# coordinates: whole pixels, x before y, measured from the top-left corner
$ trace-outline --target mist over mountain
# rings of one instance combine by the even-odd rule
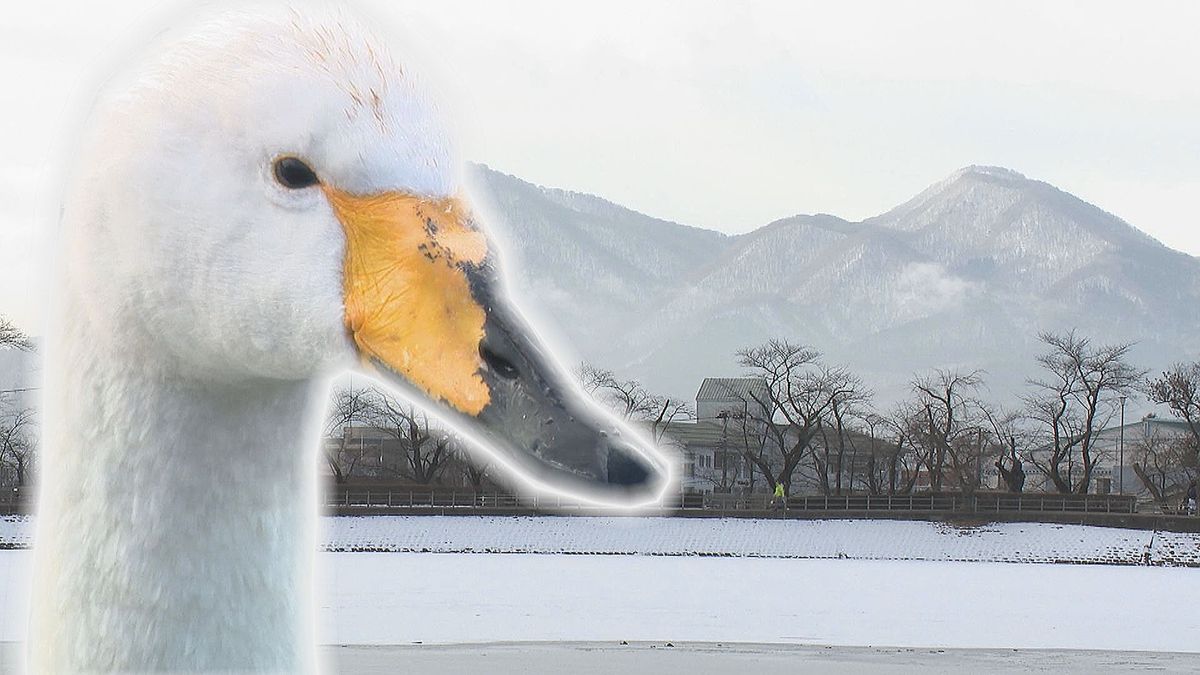
[[[738,374],[735,350],[779,336],[811,345],[860,374],[884,404],[901,396],[914,372],[942,366],[986,370],[993,398],[1011,400],[1035,370],[1038,331],[1075,329],[1102,342],[1137,341],[1133,356],[1142,367],[1157,369],[1200,354],[1200,259],[1170,249],[1118,218],[1055,187],[1002,168],[968,166],[884,214],[854,223],[829,215],[803,215],[780,220],[736,237],[653,218],[590,195],[539,187],[484,167],[474,168],[475,193],[492,214],[509,251],[517,295],[576,356],[639,379],[656,391],[690,397],[704,376]]]

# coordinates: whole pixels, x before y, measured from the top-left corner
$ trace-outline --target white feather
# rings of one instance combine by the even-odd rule
[[[335,12],[302,15],[287,11],[219,19],[164,48],[101,97],[75,164],[64,208],[59,317],[47,354],[45,451],[39,510],[30,665],[34,673],[171,670],[306,671],[315,668],[310,585],[315,499],[315,441],[329,373],[347,365],[354,355],[343,326],[342,269],[344,238],[331,208],[312,191],[288,191],[275,184],[268,167],[280,153],[301,156],[343,189],[366,193],[396,189],[442,196],[459,190],[458,166],[435,107],[381,41],[358,23]]]

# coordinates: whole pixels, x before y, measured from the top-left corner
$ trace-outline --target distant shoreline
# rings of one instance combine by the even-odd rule
[[[548,555],[826,559],[1102,565],[1166,567],[1200,567],[1200,534],[1034,522],[958,524],[913,520],[693,518],[592,516],[390,516],[323,516],[318,545],[326,553],[544,554]],[[0,549],[23,550],[32,545],[34,518],[29,516],[0,517]]]

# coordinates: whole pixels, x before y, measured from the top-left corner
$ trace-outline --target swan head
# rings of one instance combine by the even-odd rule
[[[499,252],[471,207],[444,117],[408,67],[363,25],[341,14],[304,15],[292,11],[221,18],[165,49],[103,95],[78,161],[75,192],[64,213],[70,243],[68,279],[89,318],[136,339],[144,355],[190,377],[220,381],[309,379],[344,367],[357,367],[424,405],[520,475],[538,484],[609,503],[644,502],[661,494],[670,473],[657,453],[592,403],[555,360],[503,291]]]

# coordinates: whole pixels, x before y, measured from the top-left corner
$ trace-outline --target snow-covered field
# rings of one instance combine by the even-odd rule
[[[546,641],[615,643],[644,641],[736,642],[954,648],[1085,649],[1200,652],[1200,616],[1192,610],[1200,594],[1200,571],[1182,566],[1197,564],[1200,535],[1018,522],[963,529],[929,522],[832,520],[826,521],[603,517],[364,517],[324,519],[319,584],[321,638],[326,644],[381,645]],[[0,545],[14,550],[0,551],[0,643],[24,639],[30,552],[31,519],[0,519]]]
[[[383,644],[546,641],[686,641],[959,648],[1038,648],[1200,652],[1200,616],[1194,610],[1194,599],[1200,596],[1200,573],[1190,568],[1105,565],[1070,565],[772,558],[388,553],[327,553],[319,556],[319,637],[326,644]],[[20,641],[25,636],[29,551],[0,551],[0,642]]]
[[[1200,627],[1191,599],[1200,597],[1200,575],[1191,569],[981,563],[678,557],[458,554],[330,554],[325,557],[325,599],[321,612],[323,635],[328,643],[481,642],[535,640],[562,641],[660,641],[673,640],[924,647],[996,647],[1200,651],[1195,636]]]
[[[1182,565],[1200,565],[1200,535],[1194,534],[1042,523],[999,523],[967,528],[926,521],[583,517],[384,517],[326,518],[323,548],[332,551],[545,553],[806,558],[845,558],[863,560],[902,560]]]
[[[1158,565],[1200,565],[1200,535],[1180,533],[1040,523],[1000,523],[968,528],[923,521],[858,520],[818,520],[598,517],[383,516],[379,517],[324,517],[322,550],[337,552],[513,553],[808,558],[844,558],[860,560],[901,560]],[[0,548],[26,548],[32,539],[32,520],[16,517],[0,520]]]

